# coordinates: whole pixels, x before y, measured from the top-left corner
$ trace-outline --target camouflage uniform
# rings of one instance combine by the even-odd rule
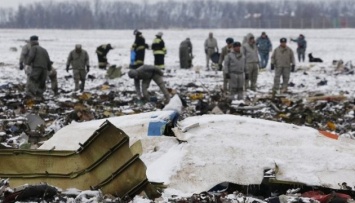
[[[218,45],[216,39],[214,38],[212,33],[210,33],[208,38],[205,41],[204,46],[206,57],[206,67],[209,71],[209,63],[211,55],[215,53],[216,52],[218,52]]]
[[[223,65],[222,64],[226,56],[231,52],[229,47],[228,46],[227,44],[226,46],[222,48],[222,51],[220,55],[219,61],[219,65]],[[228,85],[229,79],[226,78],[226,72],[224,66],[223,69],[223,90],[226,92],[228,89]]]
[[[257,45],[260,58],[260,65],[261,69],[263,69],[267,67],[268,62],[269,58],[269,54],[272,50],[272,44],[270,40],[264,31],[261,36],[256,40],[256,45]]]
[[[242,52],[244,55],[246,59],[247,68],[249,73],[250,80],[248,80],[246,80],[245,84],[245,88],[248,89],[249,87],[249,81],[250,81],[250,89],[254,91],[256,90],[256,85],[258,76],[259,68],[259,62],[258,51],[257,47],[255,43],[250,44],[250,39],[254,38],[255,37],[251,34],[248,34],[247,37],[247,41],[243,46]]]
[[[273,91],[274,92],[278,91],[280,86],[280,77],[282,76],[283,80],[282,89],[283,91],[287,91],[288,83],[290,76],[291,68],[291,64],[295,65],[294,53],[293,52],[289,47],[283,47],[279,46],[279,47],[275,49],[272,55],[271,60],[271,64],[275,66],[275,73]]]
[[[31,45],[29,41],[25,46],[22,47],[21,55],[20,56],[20,60],[19,65],[20,63],[20,69],[24,68],[24,66],[27,62],[29,54],[31,47]],[[25,70],[25,72],[27,76],[26,85],[25,89],[27,94],[29,93],[29,89],[28,85],[30,84],[29,80],[29,76],[32,68],[29,66],[27,66]]]
[[[87,52],[85,50],[81,49],[81,51],[77,51],[76,49],[72,51],[71,51],[68,57],[67,62],[67,67],[72,66],[74,79],[75,87],[75,91],[79,90],[82,92],[84,91],[86,76],[87,72],[85,69],[85,67],[89,67],[89,56]],[[80,84],[78,83],[81,82]]]
[[[42,98],[43,98],[43,93],[45,92],[46,88],[46,81],[48,72],[51,68],[51,64],[49,56],[47,50],[41,47],[38,42],[37,40],[32,40],[31,43],[31,48],[29,54],[28,60],[26,64],[32,67],[32,70],[29,75],[29,81],[27,87],[29,88],[28,95],[33,97]]]
[[[58,88],[57,73],[56,69],[52,67],[50,71],[49,72],[48,76],[51,82],[51,88],[55,96],[56,95],[58,94]]]
[[[241,52],[236,52],[232,51],[226,56],[224,66],[224,71],[226,75],[229,75],[229,82],[231,97],[231,99],[235,99],[234,98],[237,93],[237,99],[242,101],[243,97],[243,93],[245,81],[245,74],[247,71],[247,67],[245,63],[245,58]]]
[[[149,65],[144,65],[136,69],[131,69],[128,74],[130,78],[134,78],[134,81],[137,94],[139,98],[142,98],[141,93],[140,80],[142,80],[142,84],[143,100],[149,100],[150,96],[149,98],[148,88],[150,84],[151,80],[152,80],[157,84],[164,95],[165,99],[166,104],[170,101],[170,95],[165,86],[163,79],[163,73],[159,68]]]

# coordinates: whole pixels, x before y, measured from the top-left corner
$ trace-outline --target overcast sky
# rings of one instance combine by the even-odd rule
[[[17,8],[20,4],[24,5],[30,3],[44,1],[43,0],[0,0],[0,7],[8,7]],[[111,1],[120,1],[141,2],[145,1],[148,2],[165,1],[169,1],[167,0],[110,0]],[[269,1],[273,1],[271,0],[227,0],[232,2],[235,1],[255,1],[260,2]],[[50,1],[71,1],[69,0],[46,0],[45,1]],[[93,0],[74,0],[77,1],[95,1]],[[315,1],[330,1],[328,0],[312,0]],[[298,1],[296,0],[283,0],[286,1]],[[177,1],[182,1],[180,0],[174,0]],[[104,0],[104,1],[108,1],[108,0]],[[188,0],[183,0],[186,1]],[[303,0],[306,1],[308,0]]]

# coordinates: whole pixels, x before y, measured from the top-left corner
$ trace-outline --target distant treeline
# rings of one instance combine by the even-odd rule
[[[355,7],[354,0],[330,0],[326,2],[301,1],[271,0],[268,2],[258,2],[240,1],[236,2],[224,1],[204,0],[177,2],[179,1],[170,1],[158,2],[153,4],[147,3],[140,4],[128,2],[115,2],[100,0],[95,0],[94,3],[70,1],[66,2],[49,2],[35,3],[23,6],[19,6],[17,10],[9,9],[0,9],[0,28],[36,28],[69,29],[127,29],[182,28],[324,28],[355,27]]]

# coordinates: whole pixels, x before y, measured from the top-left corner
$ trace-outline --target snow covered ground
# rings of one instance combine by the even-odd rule
[[[326,93],[336,94],[340,91],[349,91],[349,96],[353,97],[353,85],[354,81],[352,76],[343,75],[335,76],[330,72],[331,61],[341,59],[346,62],[354,59],[353,50],[353,46],[355,43],[355,29],[305,30],[288,30],[228,29],[223,30],[162,30],[164,34],[163,38],[166,44],[168,52],[166,58],[166,63],[167,69],[172,69],[172,77],[167,78],[168,86],[173,88],[189,82],[202,82],[207,86],[213,88],[217,85],[221,85],[222,78],[220,73],[215,77],[202,77],[205,75],[214,75],[214,72],[203,72],[199,75],[190,70],[179,70],[179,66],[178,51],[180,42],[189,36],[194,46],[193,53],[195,57],[193,63],[196,66],[205,66],[205,57],[203,48],[203,44],[209,32],[212,31],[217,39],[220,48],[225,45],[225,38],[232,37],[236,40],[242,41],[243,36],[250,32],[259,37],[262,31],[266,31],[272,41],[274,49],[278,44],[281,37],[296,37],[301,33],[305,35],[308,42],[308,46],[307,53],[312,52],[315,57],[319,57],[323,59],[325,63],[321,64],[313,64],[305,63],[297,64],[297,68],[308,68],[315,65],[310,71],[309,75],[303,75],[303,71],[299,71],[291,75],[291,81],[297,86],[302,83],[305,86],[301,88],[291,88],[291,90],[303,92],[310,91],[320,91]],[[89,52],[91,65],[97,66],[97,59],[95,52],[96,47],[105,43],[110,43],[116,48],[108,54],[108,59],[111,64],[121,65],[125,67],[129,64],[129,51],[134,39],[132,30],[91,30],[3,30],[0,39],[2,46],[0,50],[1,56],[0,62],[4,63],[0,77],[0,84],[6,84],[10,82],[25,82],[25,76],[23,72],[18,70],[18,62],[20,54],[20,47],[25,44],[23,40],[27,39],[32,35],[38,35],[40,40],[40,44],[48,50],[51,58],[54,62],[54,66],[58,71],[59,87],[66,90],[73,90],[73,79],[64,80],[64,76],[69,74],[65,72],[65,65],[67,56],[76,44],[80,43]],[[260,91],[269,91],[273,82],[273,72],[262,72],[259,77],[258,84]],[[106,81],[104,77],[105,72],[101,71],[96,68],[92,68],[90,74],[95,75],[99,79],[86,82],[86,90],[96,87]],[[133,89],[133,82],[125,75],[123,78],[109,81],[112,84],[117,85],[119,90]],[[147,43],[151,44],[156,34],[159,30],[142,30]],[[145,64],[153,64],[153,56],[151,50],[147,50]],[[324,78],[328,80],[328,86],[317,87],[317,83]],[[288,45],[294,50],[296,49],[296,44],[289,41]],[[10,51],[10,47],[15,47],[19,50],[15,52]],[[317,75],[320,79],[316,80]]]

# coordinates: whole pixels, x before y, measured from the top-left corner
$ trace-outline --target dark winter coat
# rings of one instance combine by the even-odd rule
[[[307,47],[307,41],[306,41],[304,36],[301,36],[296,39],[291,39],[291,41],[296,42],[298,46],[298,49],[306,49]]]
[[[145,49],[149,48],[150,47],[146,44],[145,39],[140,32],[139,34],[137,34],[135,39],[134,44],[133,44],[131,49],[135,51],[136,55],[134,65],[135,65],[137,69],[139,66],[144,64],[145,53]]]
[[[49,55],[46,49],[45,49],[38,44],[38,42],[32,42],[31,45],[32,45],[29,53],[28,60],[26,64],[27,65],[31,66],[34,68],[45,68],[49,70],[51,69],[51,65]]]
[[[272,49],[272,44],[269,38],[268,37],[267,35],[266,37],[262,38],[264,37],[259,37],[256,42],[256,44],[258,48],[259,53],[269,53]]]
[[[189,53],[192,53],[193,48],[192,44],[190,40],[185,40],[180,43],[180,48],[187,48],[189,51]]]
[[[106,56],[111,49],[113,49],[111,45],[112,44],[102,44],[104,45],[99,45],[101,46],[97,47],[96,51],[97,55],[104,56]]]
[[[166,49],[164,41],[161,37],[158,37],[153,41],[152,46],[153,54],[156,55],[165,55],[166,53]]]

